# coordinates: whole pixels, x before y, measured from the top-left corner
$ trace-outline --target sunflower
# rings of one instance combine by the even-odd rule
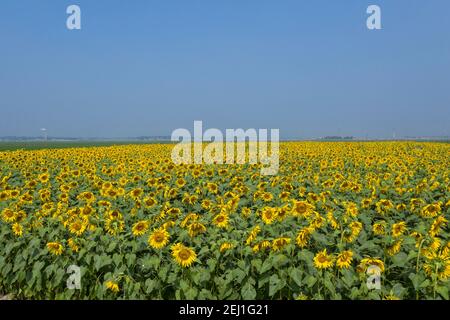
[[[357,207],[355,203],[351,202],[348,202],[344,205],[346,205],[346,215],[351,217],[355,217],[357,216],[359,212]]]
[[[356,239],[359,235],[363,227],[361,222],[357,221],[354,221],[349,224],[349,228],[348,229],[344,231],[344,235],[343,238],[346,242],[351,243],[356,240]]]
[[[200,216],[198,214],[192,213],[188,213],[183,219],[180,224],[180,227],[184,228],[185,227],[189,224],[189,222],[198,220]]]
[[[329,211],[327,214],[327,220],[329,224],[330,222],[331,227],[335,230],[339,229],[340,226],[339,223],[334,216],[332,211]]]
[[[191,237],[194,237],[198,235],[199,234],[204,233],[206,232],[206,228],[202,223],[196,222],[194,222],[190,224],[188,228],[188,232]]]
[[[147,221],[140,221],[136,223],[135,223],[132,228],[132,234],[135,236],[141,236],[146,233],[149,227],[149,222]]]
[[[64,248],[62,244],[57,242],[48,242],[46,246],[50,253],[57,256],[62,254],[64,250]]]
[[[348,269],[351,265],[351,263],[353,259],[353,253],[351,250],[348,250],[341,252],[338,256],[336,260],[336,264],[339,269]]]
[[[324,250],[316,254],[313,260],[314,264],[315,267],[319,269],[327,269],[332,267],[334,263],[334,261],[332,255],[328,255],[326,249],[324,249]]]
[[[279,237],[281,238],[277,238],[272,241],[272,247],[273,251],[279,251],[284,247],[290,243],[291,239],[287,237]]]
[[[177,243],[171,247],[172,251],[172,255],[175,260],[180,266],[185,267],[189,267],[193,264],[197,257],[197,256],[194,250],[190,248],[185,246],[181,243]]]
[[[309,299],[308,296],[302,293],[298,295],[295,297],[295,300],[307,300]]]
[[[392,225],[392,233],[393,237],[398,237],[402,235],[407,230],[406,226],[406,222],[402,221],[397,223],[396,223]]]
[[[2,212],[2,218],[5,222],[10,223],[15,221],[16,217],[15,213],[10,209],[8,208],[4,208]]]
[[[44,184],[48,182],[49,181],[49,177],[48,173],[44,173],[40,175],[39,174],[38,178],[40,182]]]
[[[86,228],[86,224],[80,221],[73,221],[69,226],[69,231],[74,234],[78,236],[81,236],[84,232]]]
[[[264,207],[261,211],[261,215],[262,221],[266,224],[270,224],[274,222],[277,217],[277,212],[276,208],[270,207]]]
[[[201,204],[202,208],[206,210],[209,210],[211,208],[212,204],[212,202],[210,200],[206,199],[204,199]]]
[[[218,185],[214,183],[208,183],[207,185],[207,189],[210,193],[217,194],[218,190]]]
[[[10,193],[6,191],[2,191],[1,193],[0,191],[0,201],[4,201],[8,199],[10,195]]]
[[[273,200],[273,196],[272,193],[268,192],[263,192],[261,195],[261,199],[266,202],[269,202]]]
[[[373,224],[372,229],[373,233],[376,235],[384,235],[385,233],[385,223],[383,220],[382,222],[378,222]]]
[[[19,237],[21,237],[23,234],[23,229],[22,225],[21,225],[18,223],[14,223],[12,226],[12,230],[15,235]]]
[[[306,201],[294,201],[292,211],[292,215],[295,216],[307,217],[313,212],[314,208],[314,206],[310,204]]]
[[[392,209],[394,206],[391,200],[385,199],[380,199],[376,204],[376,210],[379,214],[383,215]]]
[[[369,208],[372,203],[372,199],[370,198],[364,198],[366,199],[362,199],[361,202],[361,207],[364,208]]]
[[[425,206],[421,209],[420,214],[421,216],[427,218],[431,218],[437,216],[441,211],[441,207],[440,203],[435,203],[437,204],[429,204]]]
[[[235,246],[231,243],[229,242],[225,242],[222,244],[221,245],[219,250],[221,253],[231,249]]]
[[[447,253],[443,252],[439,253],[433,252],[426,256],[427,260],[423,267],[427,275],[431,277],[435,274],[440,280],[445,281],[450,277],[450,258]]]
[[[242,207],[241,213],[244,218],[248,218],[251,214],[252,212],[250,208],[246,207],[244,207],[243,209]]]
[[[132,190],[131,190],[129,194],[131,198],[133,198],[135,200],[139,199],[142,195],[144,192],[145,191],[141,188],[136,188]]]
[[[387,247],[386,249],[389,256],[392,256],[396,254],[400,251],[402,242],[402,240],[397,240],[399,241],[395,241],[392,245]]]
[[[291,192],[285,191],[284,191],[280,193],[279,198],[282,199],[280,200],[284,202],[289,201],[290,193]]]
[[[114,293],[120,292],[119,291],[119,286],[117,282],[109,280],[105,284],[106,288]]]
[[[112,211],[108,211],[107,215],[107,219],[112,220],[121,220],[122,218],[122,214],[117,210],[110,210]]]
[[[434,220],[430,228],[429,233],[432,237],[434,237],[439,233],[441,232],[441,229],[445,227],[448,222],[448,221],[444,216],[440,216]]]
[[[311,221],[310,226],[312,228],[315,230],[319,229],[320,228],[325,224],[326,220],[326,219],[321,216],[320,215],[316,213],[316,217]]]
[[[73,238],[69,238],[68,240],[68,244],[70,248],[73,252],[77,252],[79,251],[79,247],[76,242]]]
[[[183,178],[179,178],[176,180],[176,184],[178,188],[182,188],[186,183],[186,179],[185,181]]]
[[[105,228],[107,232],[111,235],[116,235],[121,232],[123,231],[124,227],[125,224],[124,224],[123,220],[113,219],[106,219],[105,224]]]
[[[367,257],[368,258],[363,258],[358,266],[357,271],[360,272],[366,272],[367,270],[370,266],[374,266],[379,268],[380,272],[384,272],[385,269],[383,261],[379,259],[375,258]]]
[[[213,218],[212,223],[218,227],[221,228],[226,228],[228,225],[229,219],[227,214],[221,213],[220,213]]]
[[[148,239],[148,244],[152,247],[156,249],[160,249],[167,245],[169,241],[170,236],[167,230],[163,228],[158,228],[160,229],[155,229],[150,235]]]
[[[249,245],[255,240],[258,234],[261,230],[261,227],[259,226],[255,226],[251,231],[249,235],[246,240],[246,244]]]
[[[296,242],[299,247],[302,248],[306,247],[308,244],[309,239],[313,231],[311,228],[307,227],[302,229],[298,232],[296,239]]]

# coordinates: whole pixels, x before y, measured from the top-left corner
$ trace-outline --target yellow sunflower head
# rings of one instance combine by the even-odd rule
[[[135,236],[140,236],[144,235],[147,231],[149,227],[149,222],[147,221],[140,221],[136,223],[135,223],[132,228],[132,234]]]
[[[175,260],[180,266],[185,267],[190,267],[195,261],[197,257],[197,256],[194,250],[188,247],[187,247],[180,243],[176,243],[178,244],[173,245],[171,249],[172,249],[172,255]]]
[[[155,229],[149,237],[148,242],[150,246],[156,249],[160,249],[167,245],[169,241],[170,236],[167,230],[163,228],[158,228],[160,229]]]

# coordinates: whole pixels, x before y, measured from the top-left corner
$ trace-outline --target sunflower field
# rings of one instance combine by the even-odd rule
[[[280,146],[280,170],[276,176],[260,175],[261,165],[174,165],[171,160],[172,144],[160,144],[11,151],[0,152],[0,294],[13,294],[16,299],[444,299],[449,300],[450,256],[449,216],[450,212],[450,144],[413,142],[282,142]],[[81,288],[68,289],[69,266],[79,266]],[[371,287],[373,276],[379,287]]]

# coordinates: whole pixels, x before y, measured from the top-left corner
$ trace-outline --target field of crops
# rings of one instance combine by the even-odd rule
[[[261,176],[259,165],[173,165],[170,157],[172,145],[166,144],[9,151],[0,153],[0,293],[14,294],[16,298],[49,299],[358,299],[449,299],[450,255],[450,233],[448,227],[450,211],[450,144],[407,142],[285,142],[280,145],[280,172],[274,176]],[[73,264],[81,269],[81,289],[67,289],[68,269]],[[379,288],[367,285],[371,284],[379,282]]]

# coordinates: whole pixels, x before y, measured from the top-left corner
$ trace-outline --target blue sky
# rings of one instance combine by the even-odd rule
[[[123,137],[143,135],[170,135],[175,128],[193,128],[193,120],[203,120],[205,128],[279,128],[281,137],[306,138],[329,135],[352,135],[360,137],[391,137],[395,130],[397,136],[450,135],[450,2],[446,0],[397,0],[393,1],[337,0],[213,0],[123,1],[1,0],[0,8],[0,135],[39,135],[39,128],[46,127],[50,136],[103,137]],[[369,31],[366,27],[366,9],[369,4],[378,4],[382,11],[382,30]],[[74,3],[81,7],[82,30],[66,29],[66,7]]]

